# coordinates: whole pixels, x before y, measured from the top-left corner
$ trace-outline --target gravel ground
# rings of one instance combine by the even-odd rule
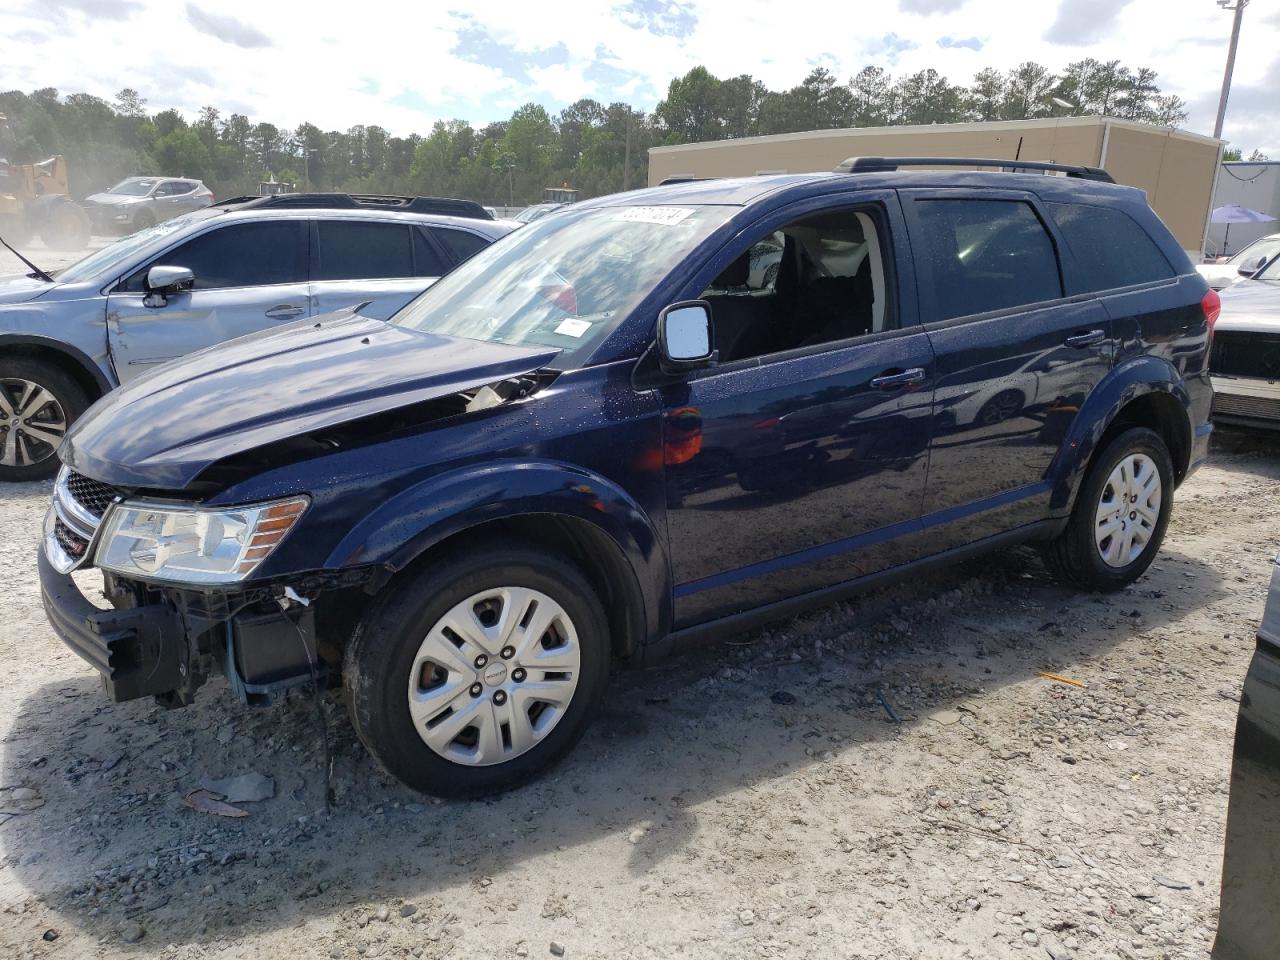
[[[54,639],[41,610],[32,559],[49,484],[13,485],[0,492],[0,590],[6,599],[0,635],[0,911],[0,957],[544,957],[639,957],[1032,958],[1205,958],[1213,940],[1234,713],[1280,532],[1280,455],[1271,439],[1222,433],[1212,462],[1181,488],[1163,554],[1143,580],[1116,596],[1082,595],[1053,584],[1032,552],[1017,548],[775,627],[705,647],[649,670],[615,675],[604,715],[571,757],[539,783],[487,802],[431,802],[385,778],[354,739],[336,694],[322,700],[333,756],[333,811],[326,813],[319,718],[306,694],[258,711],[240,707],[220,681],[203,689],[194,707],[167,713],[149,703],[107,704],[92,671]],[[273,797],[239,805],[249,816],[230,820],[187,809],[180,800],[207,779],[250,773],[272,778]],[[1081,682],[1082,689],[1040,676],[1044,671]]]

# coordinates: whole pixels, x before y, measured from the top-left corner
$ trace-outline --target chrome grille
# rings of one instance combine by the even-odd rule
[[[84,558],[89,542],[78,535],[59,519],[55,522],[53,535],[58,545],[68,557],[76,561],[80,561]]]
[[[117,495],[117,488],[69,470],[66,480],[66,488],[75,501],[99,519]]]
[[[1280,420],[1280,399],[1223,393],[1215,393],[1213,408],[1214,414]]]

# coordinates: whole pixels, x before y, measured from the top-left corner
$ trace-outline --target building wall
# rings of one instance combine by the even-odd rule
[[[1280,162],[1251,163],[1246,161],[1222,163],[1218,171],[1215,207],[1235,204],[1280,218]],[[1210,224],[1207,249],[1214,253],[1235,253],[1257,238],[1272,233],[1280,233],[1280,221],[1254,224],[1231,224],[1229,233],[1225,224]]]
[[[1219,141],[1186,133],[1125,122],[1091,117],[1025,121],[829,130],[652,148],[650,152],[649,181],[651,186],[670,176],[724,177],[779,172],[806,172],[830,170],[850,156],[969,156],[982,158],[1036,160],[1105,167],[1117,181],[1146,189],[1152,205],[1186,250],[1199,253],[1206,225],[1220,147]]]

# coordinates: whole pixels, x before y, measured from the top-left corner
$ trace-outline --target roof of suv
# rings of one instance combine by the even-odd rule
[[[519,225],[506,220],[481,219],[440,214],[410,212],[401,210],[374,208],[246,207],[239,203],[229,204],[217,203],[187,216],[193,220],[223,217],[231,221],[270,219],[288,219],[302,217],[312,219],[362,219],[382,221],[398,221],[459,228],[494,239],[505,235]]]

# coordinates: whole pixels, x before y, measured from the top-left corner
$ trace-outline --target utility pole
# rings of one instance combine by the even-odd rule
[[[632,114],[631,108],[627,106],[627,113],[624,154],[624,164],[622,184],[622,189],[625,193],[629,189],[630,172],[629,167],[631,146]]]
[[[1231,0],[1217,0],[1218,4],[1223,10],[1234,10],[1234,19],[1223,82],[1213,135],[1217,139],[1221,139],[1232,79],[1244,9],[1250,0],[1234,0],[1234,6]]]

